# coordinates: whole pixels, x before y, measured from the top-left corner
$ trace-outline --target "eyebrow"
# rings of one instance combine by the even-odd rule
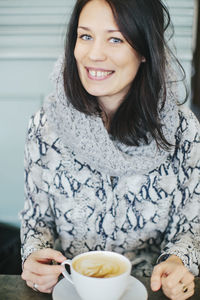
[[[87,27],[83,26],[78,26],[78,29],[83,29],[87,31],[91,31],[91,29]],[[119,30],[115,29],[111,29],[109,30],[105,30],[110,33],[117,32],[122,32]]]

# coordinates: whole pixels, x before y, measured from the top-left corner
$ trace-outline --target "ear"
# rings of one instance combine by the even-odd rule
[[[146,62],[146,58],[142,56],[141,61],[142,63]]]

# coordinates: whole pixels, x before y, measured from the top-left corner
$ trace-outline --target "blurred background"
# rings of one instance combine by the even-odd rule
[[[38,110],[44,99],[53,88],[49,80],[49,75],[57,58],[63,51],[65,34],[70,14],[75,0],[0,0],[0,273],[16,274],[21,272],[19,248],[20,248],[19,231],[20,224],[18,214],[23,207],[24,198],[23,185],[23,157],[25,136],[30,116]],[[200,9],[199,0],[164,0],[170,11],[175,32],[172,44],[176,47],[176,53],[186,72],[189,94],[189,100],[185,105],[190,106],[197,116],[200,117]],[[13,261],[8,268],[7,260]]]

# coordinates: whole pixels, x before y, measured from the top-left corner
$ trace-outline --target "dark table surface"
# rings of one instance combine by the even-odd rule
[[[49,300],[53,297],[49,294],[44,294],[33,291],[31,288],[27,287],[25,283],[21,278],[19,275],[0,275],[0,300]],[[150,290],[150,279],[148,278],[137,278],[146,286],[148,293],[148,300],[165,300],[167,299],[162,292],[163,291],[159,291],[155,293]],[[200,278],[196,278],[195,281],[196,286],[195,291],[195,295],[189,299],[194,300],[200,300]],[[69,300],[71,299],[68,299],[66,296],[66,300]]]

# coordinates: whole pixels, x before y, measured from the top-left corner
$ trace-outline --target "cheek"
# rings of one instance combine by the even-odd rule
[[[124,72],[123,76],[129,81],[133,81],[135,78],[139,69],[141,62],[136,60],[137,61],[127,62],[126,67],[125,69],[124,67]]]
[[[76,60],[77,64],[81,62],[83,56],[83,52],[79,44],[80,43],[76,43],[74,50],[74,56]]]
[[[142,58],[138,53],[134,51],[134,53],[132,53],[131,58],[128,63],[128,64],[132,70],[132,75],[135,79],[135,77],[139,69],[141,64]]]
[[[120,55],[117,57],[115,57],[116,66],[118,66],[118,68],[125,72],[127,76],[130,76],[135,77],[136,74],[140,66],[141,62],[141,57],[131,49],[130,51],[128,48],[128,51],[124,51],[123,53],[120,53],[124,55]]]
[[[141,63],[141,61],[137,60],[132,64],[133,74],[134,72],[134,77],[135,77],[140,67]]]
[[[75,46],[74,51],[74,56],[77,63],[78,57],[78,48],[79,47]]]
[[[81,69],[80,64],[81,66],[81,60],[79,52],[79,50],[76,46],[74,50],[74,55],[76,62],[78,72],[79,76],[80,78],[81,76]]]

